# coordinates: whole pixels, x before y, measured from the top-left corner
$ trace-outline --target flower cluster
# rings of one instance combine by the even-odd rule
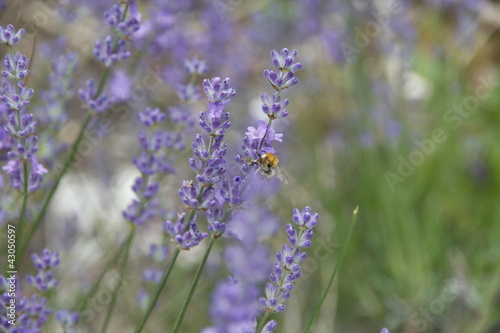
[[[125,36],[130,36],[134,33],[140,28],[141,16],[140,12],[138,11],[137,4],[134,2],[130,4],[130,17],[126,18],[126,11],[125,7],[120,4],[116,4],[110,9],[105,12],[105,22],[109,25],[117,30]]]
[[[0,88],[0,101],[6,109],[5,119],[1,119],[0,123],[4,124],[3,130],[9,141],[7,146],[9,150],[7,154],[9,161],[1,168],[9,175],[12,187],[17,190],[27,192],[32,192],[40,188],[44,174],[48,172],[46,168],[38,162],[36,155],[38,148],[38,139],[36,132],[38,123],[33,114],[27,113],[26,109],[30,104],[30,100],[34,94],[33,89],[25,87],[24,81],[29,73],[28,67],[29,61],[27,57],[19,52],[15,54],[12,46],[18,43],[25,31],[21,28],[16,34],[13,25],[8,25],[5,29],[0,26],[0,40],[9,47],[11,52],[4,57],[2,75],[4,79]]]
[[[24,29],[21,29],[16,32],[14,27],[10,24],[5,27],[5,28],[0,26],[0,43],[10,46],[16,45],[24,34],[25,33]]]
[[[266,69],[264,72],[264,76],[268,81],[276,92],[271,97],[265,93],[261,93],[262,111],[268,116],[268,122],[259,120],[257,127],[249,126],[243,141],[242,148],[242,154],[236,156],[236,160],[239,164],[244,174],[255,171],[255,163],[251,163],[259,158],[264,153],[270,153],[275,154],[276,152],[272,145],[274,141],[282,142],[283,135],[275,132],[272,126],[272,122],[277,119],[284,118],[288,116],[287,108],[290,102],[288,98],[282,99],[281,95],[281,91],[297,84],[298,80],[294,73],[302,68],[301,62],[294,63],[297,53],[295,50],[290,51],[285,48],[279,53],[274,50],[271,53],[271,58],[274,65],[278,68],[279,72]]]
[[[295,50],[290,51],[285,48],[279,53],[275,50],[271,51],[271,57],[274,65],[279,69],[279,73],[268,69],[264,70],[264,76],[276,91],[280,92],[282,90],[286,89],[295,85],[298,83],[298,79],[295,75],[295,72],[301,69],[302,67],[301,63],[293,63],[297,55],[297,51]]]
[[[76,331],[76,326],[78,322],[79,318],[79,314],[76,312],[71,312],[65,309],[62,309],[55,312],[55,317],[56,319],[62,327],[64,331],[64,333],[75,333]]]
[[[311,240],[314,234],[312,229],[318,225],[319,214],[312,212],[311,207],[306,207],[301,211],[294,209],[292,218],[295,225],[287,224],[286,229],[289,243],[282,246],[282,250],[276,254],[276,261],[274,265],[273,272],[269,275],[270,282],[266,284],[265,297],[260,298],[261,305],[269,312],[281,312],[285,310],[284,302],[290,297],[290,293],[294,286],[293,282],[301,276],[301,271],[300,264],[307,256],[307,252],[301,252],[301,248],[308,248],[311,244]]]
[[[220,283],[215,289],[212,296],[211,316],[214,322],[215,327],[205,328],[201,333],[215,333],[230,332],[255,333],[256,323],[255,319],[260,310],[256,300],[259,292],[257,287],[252,284],[243,282],[235,278],[230,277],[225,281]]]
[[[28,283],[33,286],[39,291],[45,291],[52,288],[57,287],[58,281],[53,278],[52,269],[58,266],[60,262],[59,255],[56,251],[52,252],[45,248],[40,255],[33,253],[32,258],[34,264],[38,271],[37,275],[35,277],[28,275],[26,278]]]
[[[154,198],[159,189],[159,183],[153,179],[154,177],[161,174],[169,174],[175,172],[172,162],[166,153],[166,149],[177,150],[185,148],[179,136],[175,133],[159,129],[160,124],[166,121],[167,115],[157,108],[153,109],[148,107],[142,112],[138,113],[137,119],[149,130],[149,134],[143,131],[139,132],[139,140],[142,150],[138,157],[133,158],[133,163],[137,169],[141,172],[140,176],[136,178],[132,188],[137,196],[122,214],[130,222],[139,225],[143,224],[158,214],[157,207],[157,200]]]
[[[286,109],[289,103],[288,99],[282,100],[278,90],[271,99],[265,94],[261,94],[262,106],[262,111],[268,116],[269,122],[259,121],[257,128],[250,126],[247,130],[242,147],[244,155],[237,155],[236,160],[242,168],[243,174],[233,178],[232,183],[227,180],[223,180],[223,187],[220,193],[228,207],[238,207],[244,202],[244,209],[235,212],[225,233],[238,240],[224,249],[224,258],[230,272],[234,276],[219,285],[214,293],[211,311],[214,327],[206,328],[202,333],[223,332],[256,332],[256,320],[261,310],[255,307],[258,303],[257,296],[248,294],[265,280],[271,267],[270,263],[261,259],[268,257],[269,248],[260,242],[265,239],[271,237],[276,231],[278,227],[278,220],[273,217],[272,213],[263,208],[261,202],[266,200],[276,188],[275,183],[260,179],[247,177],[255,160],[259,158],[261,152],[276,153],[270,143],[277,141],[281,142],[283,135],[275,132],[271,125],[273,120],[286,117],[289,113]],[[300,63],[292,64],[297,52],[292,52],[290,56],[281,59],[274,50],[271,55],[276,66],[283,72],[300,69]],[[276,321],[272,320],[264,324],[260,332],[272,332],[277,326]],[[212,213],[207,215],[208,220],[218,220],[211,215],[222,215],[216,210]],[[236,304],[236,311],[233,306],[229,310],[225,304]],[[209,230],[215,229],[216,223],[210,223]],[[281,53],[288,55],[288,50],[284,49]],[[222,94],[224,89],[219,89]],[[301,240],[301,246],[305,243]],[[296,77],[293,82],[297,82]],[[209,96],[218,96],[214,94]]]
[[[141,15],[138,9],[135,1],[125,1],[114,5],[110,10],[106,11],[105,16],[105,22],[115,29],[117,33],[113,35],[107,35],[104,40],[96,39],[93,54],[106,70],[109,70],[113,65],[130,57],[131,53],[127,48],[127,44],[126,40],[129,40],[132,34],[140,28]],[[102,93],[103,86],[96,87],[92,79],[86,81],[85,87],[78,90],[79,97],[89,110],[97,114],[102,113],[110,109],[120,98],[106,95]]]
[[[165,233],[169,234],[177,247],[184,250],[188,250],[193,247],[199,244],[202,240],[209,235],[206,233],[202,233],[198,230],[195,222],[196,218],[196,215],[192,215],[192,219],[186,218],[186,213],[180,214],[175,222],[168,220],[164,223],[164,229]]]
[[[224,233],[225,227],[224,215],[221,208],[224,201],[231,201],[230,197],[238,194],[233,190],[229,190],[228,181],[222,181],[226,170],[225,166],[226,162],[224,158],[227,152],[227,143],[223,141],[225,132],[231,125],[229,118],[229,112],[224,112],[224,107],[235,94],[235,90],[229,84],[229,77],[223,80],[217,76],[209,80],[204,80],[203,89],[209,100],[207,109],[201,112],[199,116],[199,124],[208,134],[208,142],[202,134],[196,134],[192,144],[193,156],[189,161],[189,165],[196,174],[196,184],[192,181],[184,181],[178,193],[186,207],[193,210],[202,210],[206,212],[210,231],[214,237],[218,237]],[[186,242],[180,240],[186,238],[190,240],[199,233],[194,223],[194,214],[190,214],[193,218],[186,222],[179,220],[175,225],[170,222],[168,231],[180,248],[185,249]],[[222,201],[218,194],[222,192]],[[222,189],[219,188],[222,182]],[[237,189],[240,184],[236,184]],[[201,66],[192,66],[196,68]]]

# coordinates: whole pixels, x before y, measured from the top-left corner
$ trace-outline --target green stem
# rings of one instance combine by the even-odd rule
[[[353,213],[350,227],[345,241],[342,247],[341,253],[336,265],[325,290],[322,295],[321,299],[316,308],[304,332],[305,333],[309,332],[310,328],[311,328],[312,324],[319,313],[320,309],[326,298],[330,289],[333,284],[334,279],[339,269],[346,254],[347,250],[353,231],[357,217],[359,207],[356,207]]]
[[[199,280],[202,272],[207,261],[209,255],[215,242],[215,238],[211,237],[210,241],[204,255],[203,259],[198,268],[196,272],[193,280],[189,288],[187,296],[183,304],[180,312],[176,320],[172,333],[176,333],[178,332],[184,316],[190,301],[193,295]]]
[[[106,274],[116,263],[121,256],[123,252],[125,245],[126,244],[122,244],[116,252],[113,257],[108,263],[104,270],[99,277],[92,287],[91,289],[81,302],[76,311],[80,313],[86,308],[88,303],[97,291],[103,279]]]
[[[111,302],[102,327],[100,331],[101,333],[105,332],[109,323],[113,311],[115,306],[118,292],[122,285],[123,280],[127,264],[131,246],[136,230],[135,225],[131,225],[131,229],[125,246],[125,252],[124,257],[121,264],[119,281],[113,291],[112,296]]]
[[[19,257],[22,257],[34,234],[38,228],[43,218],[53,196],[58,187],[60,181],[66,172],[76,154],[77,149],[90,122],[92,115],[89,113],[86,117],[81,127],[77,138],[72,146],[68,157],[65,162],[63,167],[53,186],[50,190],[46,200],[40,212],[37,217],[25,243],[20,247]],[[102,72],[97,91],[94,97],[94,99],[101,95],[108,77],[109,75],[109,68],[105,68]],[[124,20],[128,12],[129,7],[129,3],[127,2],[122,18],[122,22]],[[118,43],[119,37],[117,36],[114,41],[112,50],[114,50]]]
[[[150,301],[146,310],[143,314],[139,322],[134,331],[134,333],[138,333],[142,330],[152,311],[162,291],[165,286],[173,267],[174,267],[175,263],[180,252],[180,251],[177,247],[173,253],[169,264],[163,274],[162,279],[156,290],[156,291],[153,297]]]
[[[18,225],[17,239],[17,243],[21,245],[22,236],[24,228],[26,211],[28,198],[28,168],[27,163],[28,162],[24,161],[23,166],[23,175],[24,179],[23,188],[23,199],[21,207]],[[18,263],[21,258],[21,254],[16,255],[16,263],[17,261]]]
[[[26,240],[22,245],[19,252],[19,257],[21,257],[26,249],[39,226],[44,216],[52,198],[55,193],[62,178],[67,171],[70,166],[72,161],[77,153],[77,149],[79,145],[83,138],[86,128],[87,128],[92,115],[88,114],[81,127],[77,138],[71,148],[68,156],[64,163],[63,167],[54,184],[51,188],[43,206],[35,221],[33,226],[30,231]]]
[[[262,317],[257,329],[256,332],[261,332],[263,328],[264,327],[267,320],[271,313],[267,311],[266,310],[263,316],[264,317]]]
[[[257,152],[259,153],[263,145],[269,130],[269,129],[271,126],[273,120],[274,119],[270,118],[269,119],[266,129],[265,133],[259,145]]]
[[[160,295],[164,288],[172,270],[174,266],[180,251],[178,248],[176,248],[170,261],[163,274],[162,279],[160,283],[157,288],[153,297],[150,301],[147,308],[135,329],[134,333],[139,333],[143,328],[147,320],[151,314],[154,307]],[[186,226],[183,231],[184,234],[187,230],[196,213],[196,209],[193,209],[188,219]],[[198,200],[200,200],[204,190],[203,188],[198,195]],[[212,141],[210,139],[210,144]]]

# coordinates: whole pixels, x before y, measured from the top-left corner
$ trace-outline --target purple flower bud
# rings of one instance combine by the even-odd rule
[[[15,28],[10,24],[4,28],[0,26],[0,43],[1,43],[12,46],[17,44],[21,38],[24,34],[25,31],[22,28],[15,32]]]
[[[63,309],[62,309],[55,312],[55,317],[56,319],[60,324],[64,330],[65,333],[72,333],[76,332],[76,326],[78,322],[79,318],[79,314],[76,312],[71,312],[67,310]]]
[[[108,35],[103,42],[96,40],[95,45],[93,52],[94,56],[107,68],[120,61],[127,59],[132,54],[125,47],[125,42],[123,39],[119,39],[116,43],[113,42],[113,38]]]
[[[208,66],[207,66],[205,61],[203,60],[198,59],[197,57],[194,57],[189,60],[190,59],[186,59],[184,62],[184,66],[187,72],[192,75],[202,75],[207,73],[208,71]]]

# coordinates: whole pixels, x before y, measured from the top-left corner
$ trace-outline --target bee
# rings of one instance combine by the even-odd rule
[[[288,178],[285,172],[281,169],[279,165],[279,161],[278,157],[274,154],[270,153],[265,153],[261,155],[260,154],[260,158],[253,162],[259,167],[260,174],[264,176],[269,178],[275,176],[281,181],[286,184],[288,183]]]

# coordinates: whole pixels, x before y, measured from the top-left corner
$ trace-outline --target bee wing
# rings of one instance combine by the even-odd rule
[[[279,180],[286,184],[288,184],[288,178],[285,172],[278,166],[276,166],[276,175]]]

